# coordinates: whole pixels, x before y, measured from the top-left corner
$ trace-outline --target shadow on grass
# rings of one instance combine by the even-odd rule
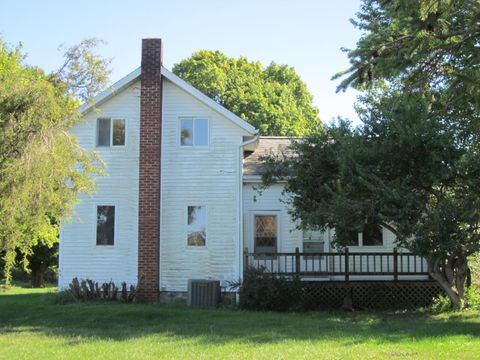
[[[453,336],[464,336],[478,339],[480,335],[480,318],[478,312],[435,316],[413,312],[403,314],[382,312],[361,312],[355,313],[333,312],[320,312],[301,314],[264,313],[230,310],[205,310],[156,305],[109,303],[81,303],[65,305],[54,305],[52,294],[3,294],[0,298],[0,333],[36,332],[69,338],[68,344],[73,345],[96,338],[118,341],[158,335],[157,341],[177,340],[183,338],[202,343],[223,344],[231,342],[255,344],[276,343],[287,340],[334,341],[340,345],[346,346],[368,341],[382,344],[433,338],[441,340]]]

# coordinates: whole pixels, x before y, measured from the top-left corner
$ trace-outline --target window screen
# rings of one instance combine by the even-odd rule
[[[208,120],[204,119],[196,119],[194,125],[194,145],[197,146],[207,146],[208,144]]]
[[[113,128],[112,145],[115,146],[120,146],[125,145],[125,120],[121,119],[116,119],[112,121],[113,123]]]
[[[180,141],[181,145],[186,146],[193,146],[193,122],[192,118],[187,120],[181,120],[181,132],[180,137],[181,135]]]
[[[97,206],[97,245],[114,245],[115,218],[115,206]]]
[[[254,249],[255,253],[276,253],[277,249],[277,215],[254,215],[254,225],[255,229],[254,240]]]
[[[206,207],[204,206],[188,206],[188,212],[187,235],[187,244],[190,246],[205,246],[206,242],[206,224],[207,220]]]
[[[208,128],[208,119],[180,119],[180,146],[208,146],[209,139]]]
[[[106,118],[99,118],[97,124],[97,146],[110,146],[110,129],[111,123],[110,119]]]

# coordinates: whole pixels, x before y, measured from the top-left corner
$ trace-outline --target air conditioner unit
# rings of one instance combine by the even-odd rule
[[[220,282],[215,280],[201,280],[189,279],[188,282],[188,300],[187,304],[190,306],[199,307],[217,307],[220,299]]]

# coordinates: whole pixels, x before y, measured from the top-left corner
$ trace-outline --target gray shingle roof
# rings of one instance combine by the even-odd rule
[[[254,152],[246,155],[244,159],[243,166],[243,170],[244,176],[257,176],[262,175],[263,169],[263,165],[260,157],[271,155],[279,155],[288,148],[291,144],[293,139],[290,137],[278,137],[260,136],[258,146]]]

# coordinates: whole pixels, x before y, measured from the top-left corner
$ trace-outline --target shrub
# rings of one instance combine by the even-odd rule
[[[449,311],[453,309],[452,303],[449,297],[445,295],[440,295],[434,299],[432,304],[430,308],[431,311],[435,313],[439,313]]]
[[[127,303],[132,302],[135,300],[138,293],[140,281],[137,286],[131,285],[128,292],[127,289],[127,284],[124,282],[121,283],[121,292],[119,297],[119,289],[113,281],[107,282],[100,285],[96,282],[89,279],[82,279],[74,278],[69,285],[68,291],[75,300],[82,301],[100,300],[107,301],[122,301]]]
[[[473,285],[466,290],[465,295],[462,306],[462,309],[480,309],[480,287]],[[448,296],[440,296],[435,298],[430,310],[436,313],[444,312],[453,310],[452,304]]]
[[[231,287],[239,289],[240,301],[239,305],[241,309],[246,309],[266,311],[279,311],[298,310],[302,307],[300,299],[301,299],[302,288],[299,280],[296,276],[292,279],[284,277],[277,277],[268,272],[265,267],[255,268],[252,267],[247,269],[242,282],[230,283]]]
[[[464,307],[467,308],[476,309],[480,309],[480,287],[478,287],[473,285],[469,288],[468,288],[465,294],[465,300]]]

